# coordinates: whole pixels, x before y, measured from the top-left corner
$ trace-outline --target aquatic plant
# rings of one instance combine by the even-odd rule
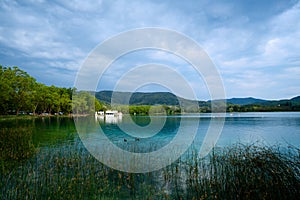
[[[221,149],[216,149],[210,154],[208,158],[198,159],[195,154],[192,154],[193,159],[189,159],[185,165],[186,177],[184,180],[186,183],[185,189],[180,197],[188,199],[297,199],[300,194],[300,152],[298,148],[294,147],[285,148],[260,146],[255,144],[249,145],[238,144],[230,147],[226,147]],[[173,184],[176,185],[175,181]]]
[[[27,160],[21,162],[7,173],[0,173],[0,194],[3,199],[255,199],[295,199],[299,198],[300,178],[300,150],[295,147],[267,147],[254,144],[250,145],[239,144],[229,147],[215,148],[210,155],[205,158],[199,158],[195,148],[191,148],[179,159],[173,164],[155,172],[141,174],[121,172],[107,167],[91,156],[78,139],[67,143],[45,147],[40,147],[32,157],[28,159],[29,154],[23,154]],[[17,143],[24,144],[23,140],[14,139]],[[11,132],[8,134],[16,134],[15,139],[21,133]],[[4,140],[12,140],[8,136]]]
[[[24,127],[20,128],[1,128],[0,131],[0,158],[1,172],[4,173],[13,168],[21,162],[31,157],[34,152],[35,149],[32,140],[32,129],[29,127]]]

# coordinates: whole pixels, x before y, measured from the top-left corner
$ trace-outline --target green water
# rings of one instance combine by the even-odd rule
[[[213,191],[205,186],[214,184],[216,180],[223,184],[223,177],[238,178],[238,181],[234,179],[224,181],[233,181],[227,185],[233,185],[242,180],[241,187],[249,182],[251,186],[257,186],[256,190],[246,188],[244,195],[248,195],[248,191],[257,191],[258,196],[268,188],[266,195],[271,195],[285,187],[284,181],[289,181],[289,188],[280,193],[281,197],[285,197],[290,194],[296,196],[298,195],[297,190],[292,189],[298,187],[300,181],[294,179],[293,173],[290,180],[285,176],[280,178],[284,184],[278,186],[268,182],[262,182],[261,185],[251,182],[253,176],[257,176],[257,180],[261,180],[262,175],[254,173],[262,169],[255,170],[248,180],[244,178],[254,168],[266,165],[263,170],[272,169],[267,180],[273,177],[278,178],[277,169],[282,165],[274,166],[277,162],[264,163],[273,155],[271,151],[262,146],[262,158],[257,165],[250,161],[251,168],[242,168],[240,176],[222,174],[224,169],[235,169],[230,159],[227,167],[223,168],[224,160],[217,161],[214,159],[203,162],[193,153],[200,150],[204,138],[212,121],[218,121],[218,115],[202,114],[198,115],[170,116],[166,118],[162,116],[156,116],[152,118],[135,116],[132,119],[129,115],[117,120],[99,119],[92,117],[77,118],[61,117],[48,117],[40,118],[0,120],[1,130],[7,131],[6,137],[2,137],[6,142],[6,149],[12,156],[4,158],[0,163],[2,167],[0,178],[0,191],[2,199],[146,199],[186,199],[199,198],[203,195],[210,194],[214,197],[216,192],[225,198],[230,199],[235,198],[236,192],[228,193],[217,186]],[[300,143],[300,113],[228,113],[226,117],[223,130],[216,144],[219,147],[229,146],[238,142],[244,144],[274,145],[287,146],[292,145],[299,149]],[[85,147],[84,139],[92,139],[87,140],[90,144],[104,148],[103,142],[108,139],[116,146],[127,151],[139,153],[154,152],[173,142],[180,128],[184,130],[178,141],[182,144],[188,143],[196,126],[196,132],[193,139],[192,149],[187,150],[182,157],[178,159],[171,165],[167,166],[160,170],[147,173],[126,173],[111,169],[94,158]],[[290,164],[290,170],[296,167],[295,172],[299,169],[290,161],[300,162],[294,158],[299,158],[296,149],[295,154],[289,154],[288,162],[282,167]],[[232,155],[238,155],[233,152],[241,153],[242,157],[234,157],[238,163],[243,164],[245,158],[243,152],[249,150],[245,149],[233,149]],[[217,178],[211,182],[209,178],[199,182],[200,177],[211,177],[215,171],[212,166],[218,169],[220,173]],[[245,156],[254,156],[253,161],[257,161],[256,146]],[[81,121],[80,127],[75,127],[74,120]],[[140,128],[131,125],[130,120],[134,121]],[[11,138],[9,134],[18,134]],[[99,130],[103,131],[104,135],[100,135]],[[26,148],[32,144],[34,148]],[[121,127],[128,128],[125,132]],[[284,170],[281,174],[290,172]],[[273,191],[274,186],[279,188]],[[79,129],[82,134],[77,134]],[[20,157],[20,153],[26,155]],[[156,134],[151,133],[154,129]],[[22,137],[23,133],[27,137]]]
[[[89,118],[85,118],[87,122],[82,126],[93,127],[94,130],[90,129],[89,134],[93,134],[101,128],[105,134],[107,138],[117,145],[122,144],[125,138],[127,144],[137,144],[141,146],[152,143],[156,143],[156,149],[160,148],[168,144],[178,132],[178,128],[185,122],[186,137],[190,136],[194,127],[197,126],[197,131],[194,142],[200,145],[206,133],[211,121],[215,119],[209,114],[202,114],[200,115],[168,116],[164,124],[161,123],[164,117],[160,116],[155,116],[152,120],[148,117],[133,117],[125,116],[120,120],[112,123],[102,120],[95,121],[93,117]],[[284,113],[239,113],[227,114],[225,123],[217,145],[221,146],[233,144],[237,142],[246,143],[261,142],[269,145],[280,144],[291,144],[295,146],[300,146],[300,112],[286,112]],[[0,127],[3,128],[7,127],[12,129],[20,127],[26,127],[32,131],[32,138],[33,142],[36,147],[43,147],[50,146],[54,144],[64,144],[70,142],[77,142],[80,140],[77,133],[73,118],[67,117],[41,117],[37,118],[0,120]],[[120,128],[120,125],[125,126],[130,125],[129,117],[142,129],[130,129],[126,132]],[[146,136],[148,132],[158,127],[150,137]],[[138,144],[136,138],[140,138]],[[148,126],[151,122],[153,126]]]
[[[76,135],[76,130],[73,118],[67,117],[40,117],[36,118],[25,118],[27,119],[18,118],[7,120],[0,120],[0,128],[8,128],[15,129],[13,128],[23,127],[28,128],[29,131],[32,131],[32,136],[33,144],[37,147],[43,147],[55,144],[61,144],[70,141],[74,140],[74,136]]]

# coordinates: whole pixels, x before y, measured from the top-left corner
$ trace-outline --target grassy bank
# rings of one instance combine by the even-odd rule
[[[2,146],[2,160],[19,164],[8,171],[4,169],[1,173],[0,179],[1,195],[2,199],[297,199],[300,194],[300,151],[297,147],[279,148],[250,145],[245,146],[240,144],[229,147],[216,149],[206,158],[198,158],[195,150],[191,149],[185,155],[187,159],[182,159],[163,169],[154,172],[142,174],[133,174],[116,171],[105,166],[99,162],[89,154],[80,142],[72,143],[65,145],[40,148],[35,151],[35,155],[30,157],[32,151],[30,147],[30,135],[27,143],[20,139],[21,134],[27,138],[28,132],[22,131],[9,133],[10,137],[15,134],[13,139],[6,136],[1,138],[2,144],[4,140],[15,140],[25,148],[19,148],[20,145],[11,146]],[[7,130],[2,130],[1,135],[6,134]],[[12,155],[5,158],[4,154]],[[20,159],[15,155],[22,155]]]
[[[12,120],[14,120],[25,119],[23,120],[27,119],[31,119],[39,117],[36,115],[0,115],[0,122],[3,121]]]
[[[0,123],[1,121],[14,120],[25,120],[39,118],[56,117],[72,117],[83,116],[87,116],[89,115],[84,115],[80,114],[82,115],[77,114],[71,115],[73,114],[60,115],[56,115],[51,114],[47,115],[0,115]]]

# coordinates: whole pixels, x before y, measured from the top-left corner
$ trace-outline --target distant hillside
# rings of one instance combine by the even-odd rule
[[[260,103],[260,105],[269,106],[287,106],[296,105],[300,105],[300,96],[295,97],[290,99],[276,100],[267,101]]]
[[[300,103],[300,96],[298,96],[293,98],[292,97],[291,101]]]
[[[174,94],[167,92],[162,92],[144,93],[138,92],[131,94],[133,93],[125,92],[114,92],[114,96],[113,103],[120,104],[128,104],[128,101],[130,105],[157,105],[155,104],[164,105],[179,105],[179,102],[177,98]],[[103,91],[95,93],[95,97],[101,101],[108,103],[111,103],[112,97],[112,91]]]
[[[246,105],[260,103],[266,102],[267,100],[252,98],[254,97],[250,97],[246,98],[235,98],[227,99],[227,103],[229,103],[239,105]]]
[[[183,104],[180,106],[186,110],[191,111],[210,112],[211,105],[211,101],[202,101],[190,100],[178,97],[170,92],[154,92],[148,93],[138,92],[134,93],[124,92],[114,92],[114,98],[112,102],[116,104],[124,105],[129,103],[129,105],[158,105],[179,106],[179,101]],[[230,111],[242,112],[265,111],[296,111],[300,110],[300,95],[291,99],[281,100],[270,100],[257,99],[252,97],[244,98],[235,98],[227,99],[227,109],[230,113]],[[95,93],[96,98],[101,101],[110,104],[112,99],[112,91],[103,91]],[[214,100],[217,102],[223,100]]]
[[[127,104],[128,100],[130,105],[154,105],[158,104],[163,105],[179,105],[179,101],[175,95],[169,92],[137,92],[133,93],[125,92],[114,92],[114,103],[121,104]],[[231,98],[226,100],[228,104],[243,105],[249,105],[253,104],[266,105],[276,105],[281,103],[283,104],[289,102],[300,103],[300,95],[291,99],[283,100],[271,100],[257,99],[252,97],[242,98]],[[101,91],[95,93],[95,97],[101,101],[107,103],[111,103],[112,91]],[[191,103],[195,103],[195,100],[190,100],[178,97],[180,100],[186,104]],[[204,105],[208,105],[212,101],[198,101],[199,106]]]

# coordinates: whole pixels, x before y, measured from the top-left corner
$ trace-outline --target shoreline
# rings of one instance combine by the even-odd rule
[[[0,115],[0,121],[8,120],[13,119],[32,119],[37,118],[54,117],[66,117],[70,118],[75,117],[84,117],[92,115],[93,114],[75,114],[59,115],[55,115],[51,114],[47,115],[29,115],[26,114],[22,115]]]
[[[155,113],[151,115],[143,114],[131,115],[132,116],[176,116],[192,114],[226,114],[245,113],[281,113],[279,112],[286,113],[296,113],[300,112],[300,111],[250,111],[248,112],[189,112],[175,113],[170,115],[166,115],[163,113]],[[5,119],[18,118],[30,118],[49,117],[71,117],[69,118],[76,117],[82,117],[93,116],[93,114],[75,114],[59,115],[51,114],[45,115],[39,114],[41,115],[35,114],[37,115],[22,114],[18,114],[20,115],[0,115],[0,119]],[[125,115],[130,115],[129,113],[122,113]]]

